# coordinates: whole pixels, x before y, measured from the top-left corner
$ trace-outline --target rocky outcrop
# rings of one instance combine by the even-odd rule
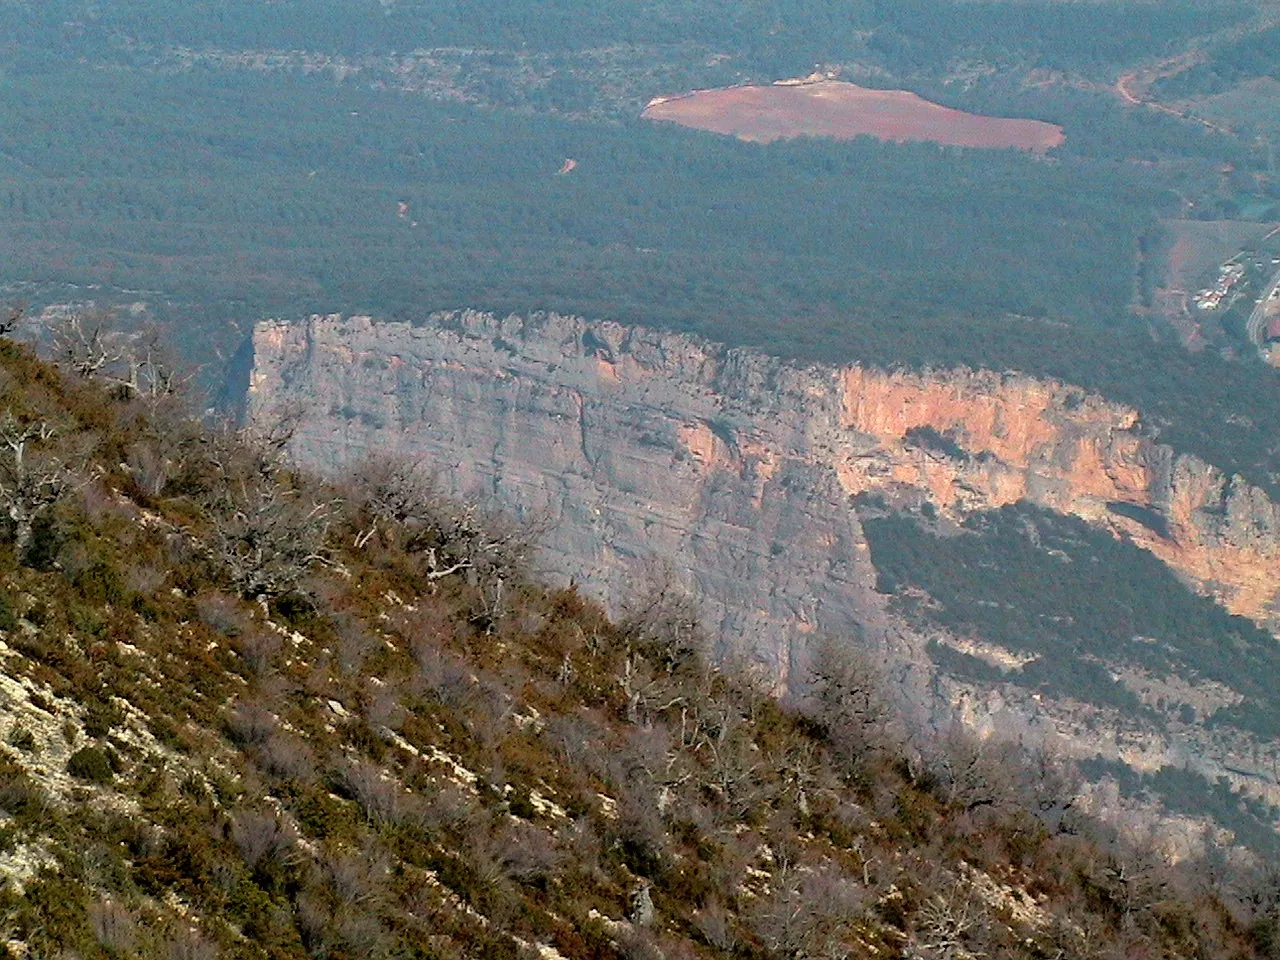
[[[310,413],[294,435],[294,454],[310,464],[332,469],[358,460],[371,450],[401,454],[428,463],[451,492],[491,498],[524,515],[549,520],[541,555],[548,568],[575,578],[609,602],[633,593],[646,562],[657,559],[696,589],[719,638],[747,641],[784,683],[802,646],[795,641],[817,630],[848,634],[876,621],[880,604],[860,525],[833,464],[818,452],[814,425],[839,423],[841,407],[834,379],[819,391],[815,372],[685,338],[555,316],[501,319],[475,312],[435,316],[422,325],[373,322],[367,318],[313,317],[301,324],[265,322],[256,328],[247,412],[253,417],[281,402],[304,401]]]
[[[489,495],[523,512],[550,516],[547,563],[612,595],[633,580],[636,561],[654,555],[692,573],[724,635],[849,630],[875,617],[878,606],[852,497],[871,492],[923,500],[953,517],[1026,499],[1130,536],[1228,609],[1275,628],[1280,607],[1280,510],[1260,491],[1149,438],[1136,412],[1068,385],[988,372],[892,373],[863,367],[804,366],[679,335],[553,315],[502,318],[473,311],[434,315],[421,325],[376,322],[366,317],[314,316],[302,323],[265,322],[256,327],[248,403],[251,417],[283,401],[305,401],[310,413],[295,437],[295,452],[306,462],[333,468],[376,450],[422,458],[454,492]],[[779,647],[773,659],[784,673],[789,656]]]
[[[859,516],[860,495],[954,519],[1024,500],[1106,527],[1154,553],[1199,591],[1275,630],[1280,588],[1280,513],[1262,492],[1151,439],[1136,412],[1071,386],[1015,375],[961,370],[916,373],[798,364],[669,333],[553,315],[501,316],[454,311],[415,324],[376,322],[366,317],[315,316],[301,322],[264,321],[255,329],[246,413],[260,419],[280,404],[306,404],[292,450],[307,464],[335,470],[376,451],[420,459],[451,492],[494,499],[508,509],[550,521],[542,555],[545,565],[612,603],[634,592],[646,562],[655,558],[694,588],[721,644],[752,654],[781,685],[797,674],[809,638],[818,633],[855,636],[881,650],[906,698],[935,722],[957,716],[977,730],[1055,742],[1065,752],[1122,763],[1141,773],[1172,767],[1227,781],[1257,797],[1280,804],[1280,750],[1246,731],[1177,720],[1180,704],[1202,719],[1233,700],[1234,692],[1172,677],[1151,677],[1117,662],[1113,670],[1142,702],[1163,703],[1167,719],[1158,722],[1067,699],[1053,699],[1017,682],[1020,656],[973,637],[923,636],[895,619],[880,593]],[[937,672],[926,649],[930,639],[986,662],[1008,680],[979,683]]]
[[[1280,510],[1264,493],[1194,457],[1180,454],[1144,435],[1137,412],[1063,384],[989,372],[949,371],[937,374],[888,373],[855,367],[841,371],[845,426],[879,441],[883,455],[836,464],[847,490],[900,486],[921,491],[939,508],[952,513],[997,507],[1023,499],[1112,528],[1152,552],[1204,592],[1214,596],[1232,611],[1276,629],[1280,591]]]

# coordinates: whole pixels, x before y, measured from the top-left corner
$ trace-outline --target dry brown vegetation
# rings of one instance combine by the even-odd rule
[[[265,957],[565,958],[1112,957],[1246,958],[1274,949],[1280,884],[1267,878],[1227,895],[1236,873],[1175,871],[1074,813],[1071,779],[1052,763],[964,737],[921,743],[899,730],[868,666],[841,643],[822,647],[807,696],[785,705],[763,694],[745,674],[709,663],[690,599],[660,584],[616,624],[573,589],[546,589],[523,575],[526,531],[482,519],[476,509],[441,498],[415,471],[379,463],[335,487],[297,473],[262,439],[196,427],[173,401],[143,404],[131,391],[67,375],[0,339],[0,405],[17,423],[53,425],[49,451],[76,479],[37,521],[25,550],[0,545],[0,623],[5,690],[0,747],[0,913],[13,955],[164,958]]]

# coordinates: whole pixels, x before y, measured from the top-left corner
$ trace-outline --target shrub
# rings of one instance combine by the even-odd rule
[[[101,749],[91,746],[86,746],[72,754],[68,761],[67,772],[76,778],[99,784],[109,783],[114,777],[113,765],[107,753]]]
[[[196,610],[200,620],[217,632],[226,637],[237,637],[245,628],[247,618],[239,603],[227,595],[218,593],[208,593],[199,597],[195,602]]]
[[[402,810],[401,787],[375,764],[362,760],[344,762],[332,772],[333,786],[343,795],[355,801],[370,822],[376,824],[386,824],[398,820]]]
[[[39,819],[47,810],[49,805],[46,797],[39,787],[22,771],[13,766],[0,771],[0,809],[12,815],[29,819]]]
[[[26,752],[36,752],[37,744],[34,734],[21,724],[15,724],[10,730],[6,739],[9,745]]]
[[[84,728],[86,735],[95,739],[107,736],[111,730],[123,721],[123,716],[120,710],[115,704],[99,699],[95,699],[85,704],[85,711]]]
[[[88,918],[94,938],[109,955],[129,955],[133,953],[136,942],[136,925],[132,914],[120,904],[110,900],[103,900],[88,906]]]
[[[17,617],[13,608],[12,601],[7,593],[0,593],[0,631],[7,632],[14,630],[17,626]]]

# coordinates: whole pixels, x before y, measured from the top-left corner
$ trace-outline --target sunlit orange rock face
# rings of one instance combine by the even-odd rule
[[[1062,384],[985,372],[951,371],[926,374],[891,373],[850,366],[840,373],[845,424],[882,444],[884,458],[851,457],[836,466],[843,485],[851,492],[912,488],[924,491],[935,505],[958,518],[975,509],[991,509],[1025,499],[1100,524],[1146,548],[1234,612],[1275,627],[1280,590],[1280,513],[1260,490],[1231,483],[1222,473],[1193,457],[1181,456],[1141,435],[1137,412]],[[1167,536],[1107,508],[1118,503],[1150,508],[1166,520]],[[947,456],[909,439],[921,427],[939,432],[965,451],[966,457]]]
[[[1044,153],[1066,141],[1061,126],[1032,119],[987,117],[945,107],[908,91],[867,89],[845,81],[819,80],[703,90],[679,96],[654,98],[641,116],[757,142],[808,136],[848,140],[863,134],[887,141],[928,141],[953,146],[987,148],[1011,148]]]
[[[1135,541],[1231,610],[1275,629],[1280,620],[1280,510],[1259,490],[1155,441],[1143,431],[1138,412],[1069,385],[1018,375],[960,369],[910,373],[851,366],[804,366],[675,334],[549,315],[524,318],[461,312],[418,325],[374,322],[368,318],[315,317],[303,324],[260,324],[256,334],[250,407],[301,400],[314,413],[294,437],[300,456],[323,466],[348,461],[369,450],[396,451],[449,467],[444,477],[459,490],[489,490],[563,521],[548,538],[564,569],[587,582],[630,582],[629,563],[651,551],[702,577],[703,593],[724,605],[726,628],[745,629],[732,610],[766,610],[758,624],[822,623],[838,607],[845,628],[874,607],[873,578],[853,497],[868,492],[930,504],[954,519],[1024,500],[1077,517]],[[1145,525],[1116,505],[1148,509],[1161,523]]]

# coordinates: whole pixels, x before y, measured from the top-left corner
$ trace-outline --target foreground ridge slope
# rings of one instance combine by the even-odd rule
[[[0,449],[4,468],[66,480],[39,503],[30,541],[0,545],[0,686],[1,907],[11,956],[156,957],[562,957],[1125,956],[1256,956],[1276,930],[1273,901],[1227,902],[1073,813],[1071,780],[1046,761],[994,751],[961,737],[908,749],[863,665],[832,648],[816,660],[806,709],[784,708],[735,671],[710,666],[687,602],[669,591],[638,599],[618,622],[571,590],[546,590],[521,573],[526,546],[517,528],[446,497],[395,463],[365,467],[359,484],[320,483],[278,457],[278,436],[203,431],[165,397],[144,398],[64,376],[9,342],[0,340],[0,432],[41,427],[19,460]]]

